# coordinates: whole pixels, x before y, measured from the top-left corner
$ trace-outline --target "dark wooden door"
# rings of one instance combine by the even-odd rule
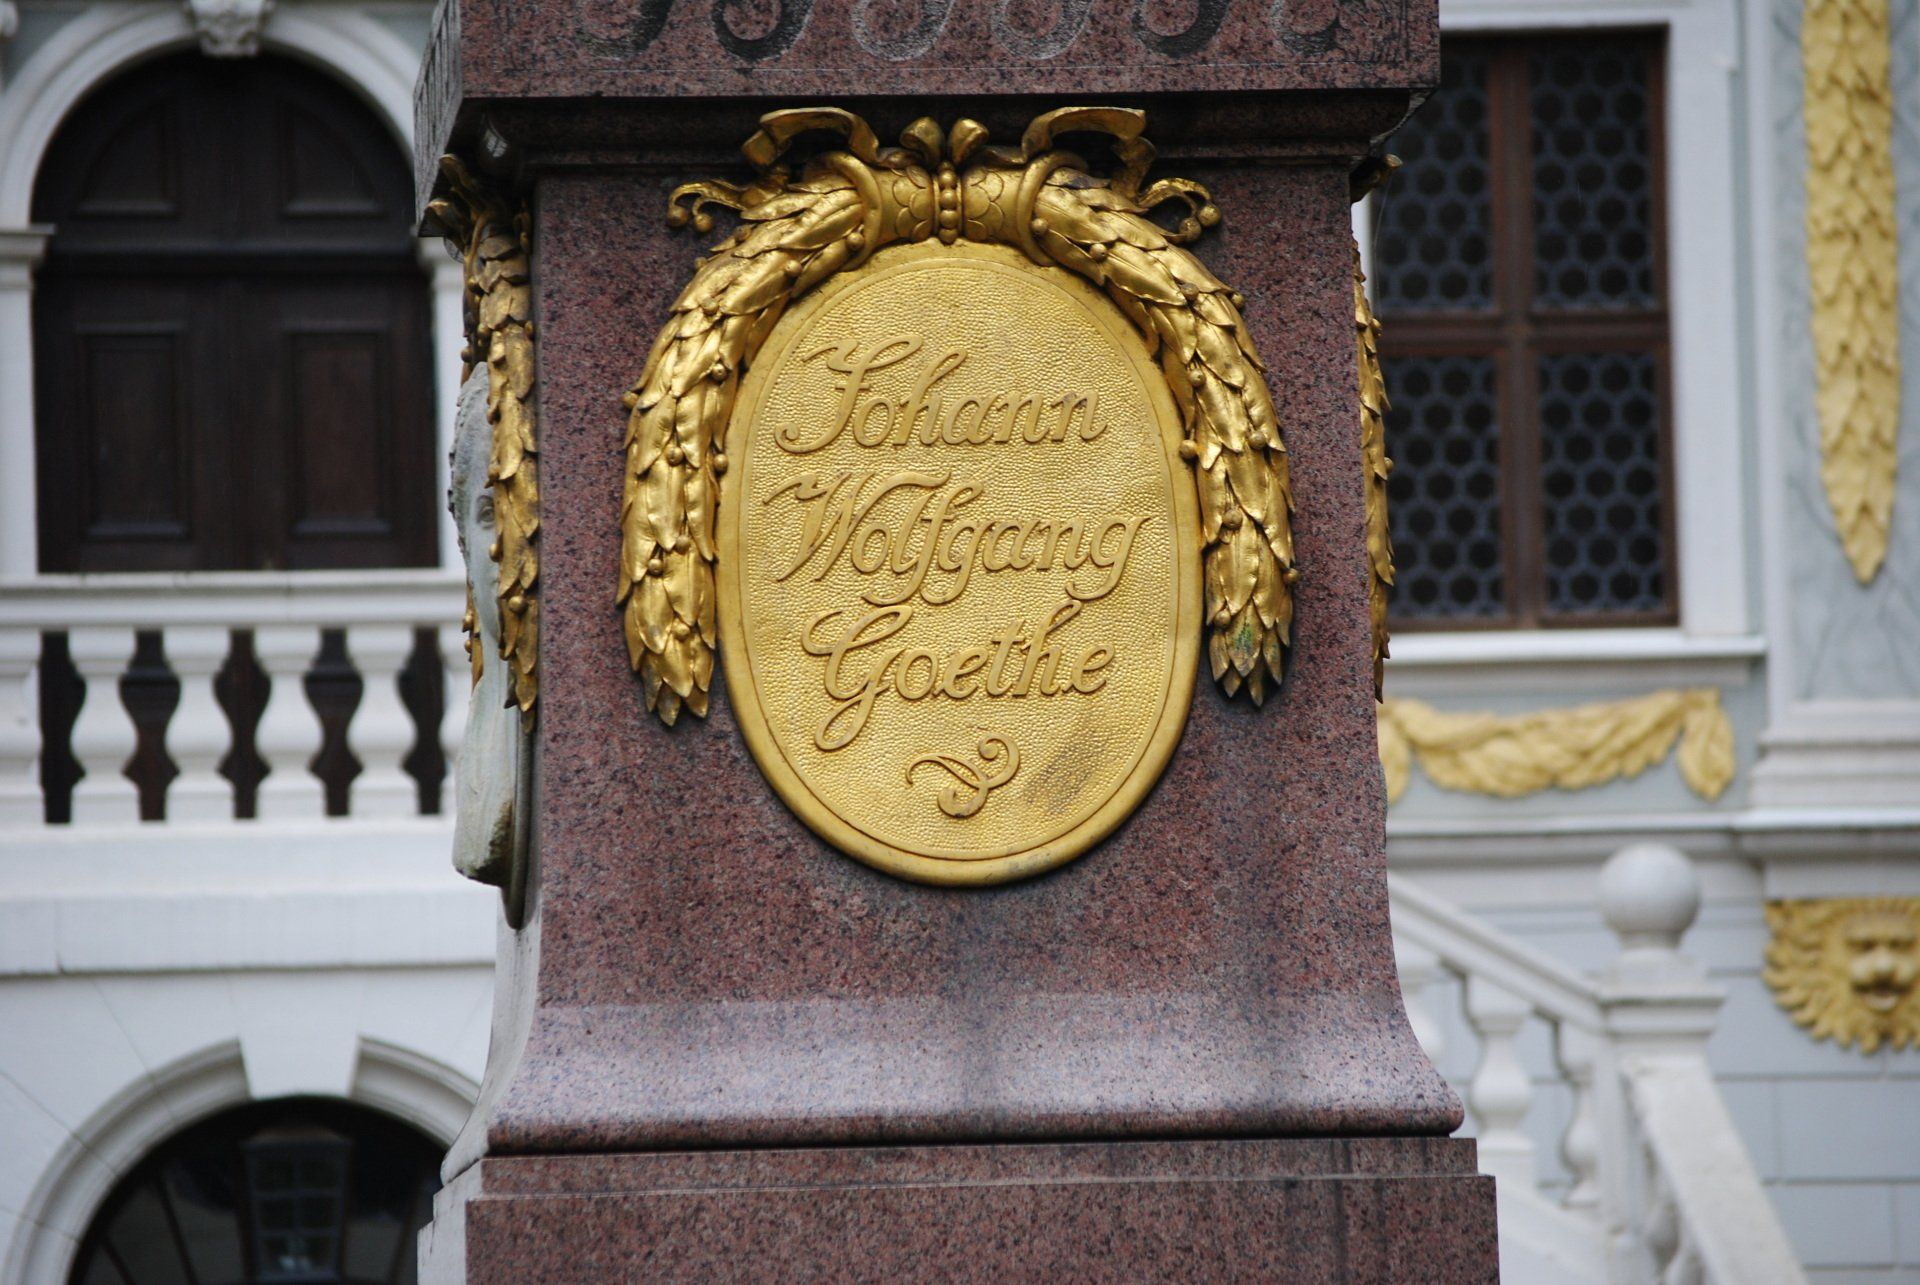
[[[345,568],[429,565],[437,561],[428,284],[411,238],[411,184],[400,148],[370,109],[323,75],[282,58],[214,61],[193,53],[152,62],[97,91],[62,127],[36,185],[34,218],[55,228],[34,292],[40,564],[47,571]]]

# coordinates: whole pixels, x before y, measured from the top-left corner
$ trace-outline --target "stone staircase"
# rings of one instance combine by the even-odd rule
[[[1410,1021],[1431,1056],[1444,1065],[1453,1026],[1437,1003],[1458,995],[1475,1048],[1472,1073],[1455,1085],[1469,1109],[1467,1132],[1478,1136],[1482,1169],[1497,1178],[1503,1279],[1510,1285],[1608,1281],[1618,1285],[1769,1285],[1806,1279],[1708,1067],[1705,1051],[1724,995],[1678,947],[1699,910],[1700,886],[1690,860],[1669,846],[1640,843],[1620,850],[1602,868],[1600,910],[1620,942],[1617,957],[1597,978],[1581,976],[1398,875],[1390,878],[1395,945]],[[1529,1116],[1541,1093],[1516,1048],[1524,1028],[1537,1021],[1546,1028],[1559,1083],[1573,1104],[1556,1148],[1566,1176],[1544,1180]]]

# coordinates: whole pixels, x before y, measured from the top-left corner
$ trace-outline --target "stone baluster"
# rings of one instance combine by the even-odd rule
[[[172,626],[164,632],[163,645],[167,663],[180,685],[179,701],[164,731],[166,750],[178,771],[167,792],[165,815],[169,821],[185,822],[229,820],[235,815],[232,784],[219,774],[219,766],[232,743],[228,720],[215,695],[214,681],[228,654],[232,634],[223,626]]]
[[[362,678],[363,692],[348,729],[348,743],[363,769],[352,784],[350,810],[355,816],[376,817],[411,816],[418,814],[418,786],[402,765],[415,739],[415,728],[398,691],[398,676],[410,656],[415,639],[410,626],[368,625],[351,628],[347,642],[350,658]]]
[[[1395,956],[1404,1005],[1413,1032],[1430,1059],[1437,1063],[1443,1054],[1445,1045],[1444,1029],[1436,1017],[1429,993],[1444,978],[1444,970],[1438,955],[1422,946],[1395,940]]]
[[[269,680],[269,693],[255,735],[256,751],[269,769],[257,792],[256,816],[276,820],[319,817],[325,815],[325,786],[309,767],[321,744],[322,727],[305,691],[305,679],[318,647],[318,631],[310,626],[268,626],[254,630],[255,658]]]
[[[131,628],[87,627],[69,631],[69,653],[85,689],[82,704],[70,735],[70,751],[84,774],[72,791],[72,821],[77,824],[107,824],[140,820],[138,789],[124,773],[136,746],[137,731],[120,697],[119,684],[134,653],[134,632]]]
[[[1599,1175],[1601,1142],[1597,1118],[1595,1071],[1599,1041],[1593,1033],[1563,1022],[1557,1029],[1556,1048],[1559,1063],[1573,1092],[1573,1113],[1559,1148],[1572,1178],[1563,1203],[1569,1209],[1588,1211],[1597,1209],[1601,1202]]]
[[[1483,1170],[1497,1178],[1529,1187],[1534,1185],[1533,1144],[1524,1131],[1523,1122],[1533,1099],[1533,1085],[1515,1050],[1516,1037],[1532,1010],[1523,998],[1481,976],[1469,976],[1466,985],[1466,1012],[1481,1044],[1480,1059],[1469,1085],[1468,1100],[1479,1126],[1478,1148]]]
[[[1645,1205],[1641,1223],[1641,1230],[1646,1251],[1652,1260],[1654,1278],[1658,1281],[1678,1254],[1680,1246],[1680,1223],[1677,1202],[1654,1157],[1648,1152],[1643,1161],[1647,1175]]]
[[[465,649],[465,633],[459,626],[444,626],[437,631],[437,642],[444,673],[444,702],[438,733],[447,768],[441,794],[441,813],[451,815],[458,769],[458,761],[468,716],[472,683],[470,660]]]
[[[44,821],[44,803],[39,777],[41,745],[38,709],[38,663],[42,640],[38,630],[0,630],[0,829],[38,826]]]

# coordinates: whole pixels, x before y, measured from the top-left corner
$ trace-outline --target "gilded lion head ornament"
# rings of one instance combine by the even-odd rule
[[[1884,1042],[1898,1049],[1920,1044],[1920,914],[1920,898],[1866,898],[1772,903],[1766,910],[1773,934],[1767,953],[1766,980],[1781,1007],[1815,1036],[1872,1053]]]

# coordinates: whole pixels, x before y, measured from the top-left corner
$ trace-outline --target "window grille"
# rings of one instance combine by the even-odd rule
[[[1675,618],[1666,311],[1661,206],[1661,43],[1651,35],[1580,32],[1550,36],[1446,41],[1441,88],[1391,142],[1405,164],[1375,205],[1372,291],[1384,324],[1383,355],[1390,399],[1391,513],[1398,574],[1392,613],[1398,627],[1526,627],[1670,623]]]

